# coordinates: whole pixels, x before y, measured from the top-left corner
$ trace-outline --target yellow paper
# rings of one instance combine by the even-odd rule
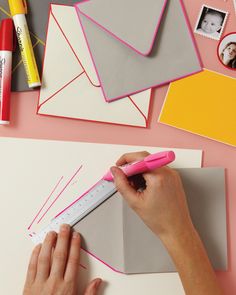
[[[231,145],[236,146],[236,80],[232,78],[211,71],[205,70],[204,71],[184,79],[179,80],[171,84],[159,119],[159,122],[184,130]]]

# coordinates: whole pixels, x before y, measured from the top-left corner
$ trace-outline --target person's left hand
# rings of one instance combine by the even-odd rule
[[[25,295],[78,295],[78,275],[79,267],[80,245],[80,235],[76,232],[71,233],[70,225],[62,225],[58,235],[54,232],[48,233],[42,245],[36,246],[32,253],[29,265],[23,293]],[[84,295],[96,295],[102,279],[95,279],[90,283],[85,291]]]

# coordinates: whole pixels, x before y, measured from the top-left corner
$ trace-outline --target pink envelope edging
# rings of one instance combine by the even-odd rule
[[[111,99],[106,96],[100,77],[93,57],[84,29],[80,18],[79,11],[80,13],[78,6],[84,2],[88,1],[90,0],[84,0],[84,1],[76,3],[74,6],[76,10],[81,27],[86,41],[91,58],[97,75],[98,79],[100,83],[103,94],[106,101],[106,102],[110,102],[123,98],[127,96],[133,95],[149,89],[162,86],[174,81],[182,79],[192,75],[203,71],[203,64],[194,38],[193,34],[191,30],[190,24],[188,20],[187,14],[184,7],[183,0],[179,0],[184,14],[191,39],[193,43],[196,54],[198,58],[201,69],[197,71],[192,72],[186,75],[166,81],[162,83],[153,85],[140,90],[135,91],[131,93],[127,93],[117,97]]]
[[[86,191],[79,197],[73,202],[68,206],[56,215],[54,218],[57,218],[59,216],[73,205],[79,200],[82,198],[99,183],[102,179],[98,181],[93,185],[93,186]],[[95,255],[87,250],[83,248],[82,248],[86,253],[93,257],[97,260],[99,261],[109,268],[113,271],[118,273],[122,274],[124,273],[114,268],[110,265],[106,263],[106,262]]]
[[[145,126],[137,126],[119,123],[108,122],[104,121],[98,121],[86,119],[74,118],[60,116],[43,114],[39,114],[39,111],[41,107],[51,99],[58,93],[64,89],[83,74],[86,74],[87,77],[92,86],[95,87],[100,88],[101,86],[94,85],[91,80],[85,69],[80,61],[79,57],[77,55],[74,51],[72,46],[69,41],[53,13],[52,9],[52,5],[63,6],[69,7],[67,6],[69,5],[59,4],[50,4],[49,15],[48,14],[47,34],[46,34],[48,37],[49,22],[50,16],[52,16],[60,30],[73,53],[80,64],[84,71],[75,77],[70,81],[64,85],[49,97],[43,102],[39,105],[40,95],[40,91],[38,97],[37,112],[35,112],[39,115],[42,115],[47,117],[51,117],[64,118],[90,122],[95,122],[99,123],[117,125],[122,126],[126,126],[142,128],[147,128],[148,124],[148,119],[150,116],[151,109],[152,93],[151,94],[147,118],[132,99],[131,97],[127,96],[131,102],[145,119]],[[44,68],[44,64],[46,53],[47,48],[47,44],[46,43],[43,62],[42,73],[43,75]],[[90,53],[89,46],[88,48],[88,49]],[[92,61],[94,65],[93,58],[92,60]],[[87,44],[87,41],[85,37],[86,42]]]
[[[144,53],[135,48],[131,45],[120,38],[112,32],[97,22],[92,18],[91,17],[80,10],[79,6],[83,5],[83,3],[91,1],[92,0],[84,0],[83,2],[79,2],[74,5],[79,11],[79,12],[85,16],[90,20],[107,32],[115,38],[119,40],[119,41],[127,46],[139,54],[145,56],[149,55],[151,51],[154,44],[155,40],[159,27],[161,23],[162,17],[164,13],[167,3],[168,0],[165,0],[164,4],[163,5],[159,19],[157,20],[157,24],[154,33],[153,38],[151,42],[150,47],[148,51]]]

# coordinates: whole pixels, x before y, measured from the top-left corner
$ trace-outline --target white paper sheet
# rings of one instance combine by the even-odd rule
[[[0,258],[0,277],[2,278],[0,286],[0,294],[7,294],[16,295],[21,294],[29,258],[33,245],[28,235],[27,229],[43,204],[62,177],[61,181],[50,200],[53,201],[70,180],[72,175],[81,167],[76,176],[72,180],[58,199],[39,224],[40,228],[65,207],[95,183],[123,153],[132,151],[145,150],[156,152],[164,149],[156,148],[135,146],[113,145],[69,142],[49,141],[22,139],[0,138],[1,161],[0,180],[1,215],[0,220],[2,231]],[[136,276],[132,278],[116,274],[90,257],[82,259],[89,259],[89,271],[91,275],[98,273],[109,282],[104,294],[108,295],[123,294],[143,294],[143,290],[159,290],[162,295],[176,294],[184,294],[180,283],[177,274],[147,275]],[[201,151],[174,149],[177,157],[173,167],[201,167]]]

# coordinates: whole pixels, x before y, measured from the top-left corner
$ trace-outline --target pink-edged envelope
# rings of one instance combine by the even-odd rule
[[[102,89],[106,101],[111,101],[131,95],[147,89],[165,84],[201,71],[202,66],[192,33],[186,15],[182,0],[160,1],[151,0],[138,2],[134,0],[84,0],[79,2],[75,5],[83,32],[87,42],[90,52]]]
[[[44,115],[71,118],[83,120],[103,122],[141,127],[147,127],[151,95],[151,89],[127,97],[119,101],[110,104],[105,102],[101,87],[94,68],[81,27],[79,23],[75,8],[70,6],[52,4],[50,9],[49,16],[42,80],[42,86],[39,95],[37,114]]]
[[[166,6],[168,0],[157,0],[141,1],[137,2],[137,0],[99,0],[93,1],[89,0],[80,1],[77,6],[79,11],[115,38],[129,47],[138,53],[145,56],[149,55],[153,47],[158,30],[159,29]]]

